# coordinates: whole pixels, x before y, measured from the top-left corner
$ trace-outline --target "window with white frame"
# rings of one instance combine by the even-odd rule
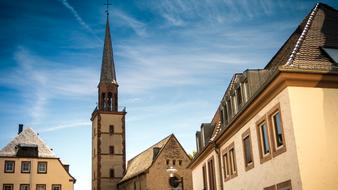
[[[28,184],[20,184],[20,190],[30,190],[30,185]]]
[[[30,173],[31,167],[31,162],[29,161],[22,161],[21,164],[21,173]]]
[[[52,189],[50,190],[61,190],[61,184],[52,184]]]
[[[47,173],[47,162],[38,162],[38,172],[39,174],[43,174]]]
[[[3,184],[3,190],[13,190],[13,184]]]
[[[15,171],[15,161],[13,161],[5,160],[5,163],[4,170],[5,168],[4,172],[7,173],[14,173]]]
[[[36,190],[46,190],[46,185],[44,184],[37,184],[36,186]]]

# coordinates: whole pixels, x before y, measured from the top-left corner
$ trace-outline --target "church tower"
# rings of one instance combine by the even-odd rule
[[[92,190],[117,190],[117,184],[122,178],[125,172],[126,151],[125,150],[125,118],[126,112],[124,108],[120,110],[118,106],[118,82],[117,84],[115,69],[110,31],[108,13],[107,16],[104,44],[100,79],[98,86],[98,104],[95,110],[93,111],[91,119],[92,123]]]

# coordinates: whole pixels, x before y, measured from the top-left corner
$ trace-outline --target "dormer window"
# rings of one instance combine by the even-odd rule
[[[229,119],[231,116],[232,111],[231,106],[231,102],[230,97],[229,97],[226,102],[227,108],[228,111],[227,111],[229,115]]]
[[[19,157],[38,157],[38,146],[35,144],[20,144],[16,146],[17,150],[17,154],[15,154]]]
[[[330,58],[331,59],[337,64],[338,64],[338,48],[334,48],[322,47],[322,49]]]
[[[222,115],[224,119],[224,122],[227,123],[228,122],[228,118],[227,109],[226,105],[224,105],[223,110],[223,114]]]
[[[220,119],[222,126],[224,123],[224,113],[222,108],[220,111]]]
[[[238,88],[236,90],[237,101],[238,109],[239,111],[239,105],[240,107],[243,101],[242,97],[241,88],[239,85]]]

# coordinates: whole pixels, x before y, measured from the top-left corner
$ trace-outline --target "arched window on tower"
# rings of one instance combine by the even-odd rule
[[[105,100],[106,102],[105,97],[105,93],[102,93],[100,103],[100,108],[99,109],[105,110],[106,109],[105,106],[106,108],[105,103],[106,105]]]
[[[108,110],[111,111],[112,111],[112,102],[113,104],[112,98],[112,94],[110,91],[108,94]]]
[[[114,110],[117,111],[118,109],[118,102],[117,93],[114,93]]]

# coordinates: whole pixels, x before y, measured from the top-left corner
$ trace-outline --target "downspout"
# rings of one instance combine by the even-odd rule
[[[218,166],[219,171],[219,175],[218,175],[221,188],[221,190],[225,189],[223,187],[222,175],[221,162],[221,156],[220,149],[216,143],[215,142],[214,140],[213,145],[214,149],[217,155],[217,160],[218,164],[219,168]]]

